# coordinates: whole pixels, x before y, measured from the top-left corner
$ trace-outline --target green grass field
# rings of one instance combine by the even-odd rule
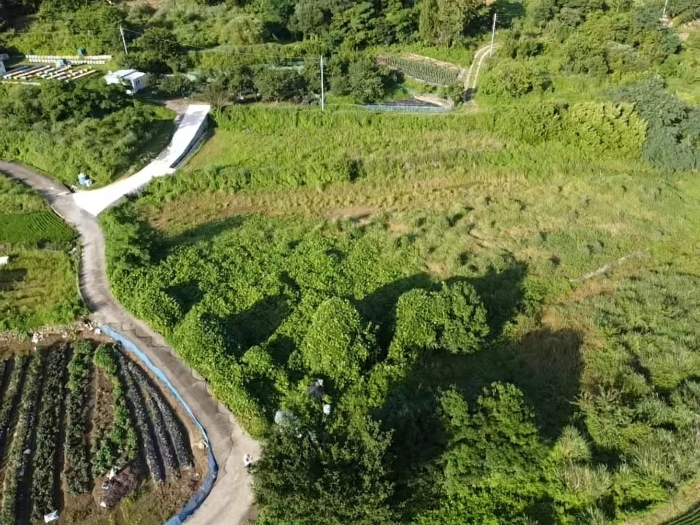
[[[155,181],[142,196],[104,218],[114,290],[124,305],[165,333],[183,357],[211,382],[214,392],[254,434],[265,434],[276,408],[290,402],[312,374],[300,354],[318,307],[330,298],[345,298],[355,307],[378,343],[377,365],[365,372],[369,393],[332,391],[340,412],[371,413],[410,394],[391,393],[391,358],[398,300],[407,292],[471,283],[484,303],[491,332],[485,349],[471,356],[424,355],[414,388],[440,390],[455,385],[472,404],[491,382],[512,382],[522,391],[537,420],[538,438],[553,457],[582,435],[588,451],[580,461],[538,464],[535,468],[552,508],[527,511],[543,523],[553,523],[550,512],[563,516],[602,516],[607,491],[621,491],[614,518],[645,520],[643,510],[661,505],[700,469],[700,459],[686,430],[700,364],[692,350],[697,339],[700,230],[700,179],[692,172],[663,173],[638,160],[608,154],[594,155],[579,146],[557,141],[530,144],[489,132],[489,115],[413,116],[339,112],[322,115],[316,110],[232,108],[223,115],[212,138],[175,177]],[[644,482],[647,489],[636,493],[625,487]],[[404,423],[387,416],[400,436]]]
[[[67,224],[50,209],[44,199],[24,186],[0,174],[0,255],[10,256],[9,264],[0,268],[0,331],[11,330],[27,331],[46,325],[65,324],[74,321],[84,310],[77,290],[76,257],[73,251],[76,234]]]

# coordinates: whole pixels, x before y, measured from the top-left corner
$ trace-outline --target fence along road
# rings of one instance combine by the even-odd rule
[[[116,300],[111,293],[106,272],[105,240],[96,218],[76,204],[72,194],[61,184],[22,165],[0,161],[0,171],[30,186],[47,199],[53,209],[79,232],[81,241],[81,262],[79,276],[80,291],[95,320],[121,333],[135,344],[167,377],[193,411],[208,434],[212,450],[219,466],[219,475],[210,495],[187,523],[191,525],[243,525],[254,515],[251,480],[243,464],[244,454],[251,454],[256,458],[260,456],[260,444],[246,434],[226,407],[214,399],[208,386],[202,377],[180,360],[161,335],[155,332],[143,322],[130,315]]]

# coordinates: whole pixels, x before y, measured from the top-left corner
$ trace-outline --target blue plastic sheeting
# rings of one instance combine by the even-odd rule
[[[170,391],[191,418],[201,433],[208,449],[208,472],[199,491],[193,496],[178,514],[167,521],[165,525],[181,525],[194,514],[211,492],[218,474],[218,466],[211,450],[207,434],[202,426],[195,416],[190,408],[162,371],[156,367],[144,353],[130,340],[107,325],[100,326],[102,333],[121,343],[122,347],[144,364]]]

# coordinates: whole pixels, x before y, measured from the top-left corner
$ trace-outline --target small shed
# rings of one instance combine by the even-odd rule
[[[104,77],[107,84],[117,84],[126,86],[129,94],[133,94],[139,92],[147,86],[147,74],[133,69],[111,71]]]

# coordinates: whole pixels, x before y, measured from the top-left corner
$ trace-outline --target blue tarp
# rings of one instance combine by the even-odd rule
[[[121,343],[122,347],[145,365],[170,391],[180,403],[200,431],[207,446],[208,456],[208,472],[199,491],[193,496],[179,513],[167,521],[165,525],[181,525],[194,514],[210,493],[217,477],[218,471],[218,466],[212,453],[206,432],[187,404],[162,371],[156,367],[144,353],[130,340],[108,326],[104,325],[99,328],[104,334]]]

